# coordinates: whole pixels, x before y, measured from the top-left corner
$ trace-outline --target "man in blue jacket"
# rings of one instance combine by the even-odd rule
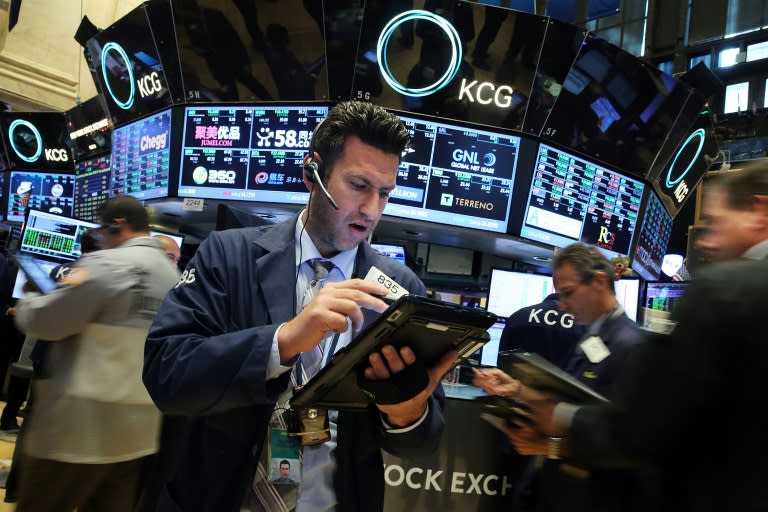
[[[163,413],[186,416],[177,460],[157,509],[165,511],[238,511],[264,444],[276,399],[288,389],[292,370],[300,354],[309,352],[331,334],[337,350],[349,342],[357,331],[386,309],[385,287],[359,279],[374,265],[413,294],[425,294],[424,286],[410,270],[376,253],[366,241],[377,224],[395,184],[400,157],[408,142],[407,131],[398,119],[381,108],[360,101],[337,104],[314,132],[304,168],[304,181],[311,194],[306,209],[288,221],[271,227],[239,229],[213,233],[204,241],[160,309],[146,343],[144,382]],[[441,377],[457,357],[452,352],[429,370],[429,385],[410,400],[394,405],[377,405],[364,412],[341,412],[331,421],[332,440],[317,446],[304,447],[297,510],[377,511],[383,508],[384,481],[381,449],[400,455],[425,453],[435,448],[443,426]],[[416,361],[411,349],[387,347],[371,355],[365,377],[384,381]],[[302,310],[300,303],[313,273],[307,261],[321,257],[333,262],[326,284]]]

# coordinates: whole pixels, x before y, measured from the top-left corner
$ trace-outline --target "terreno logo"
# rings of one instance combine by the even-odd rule
[[[8,131],[8,137],[13,150],[20,159],[28,163],[36,162],[41,156],[43,149],[43,144],[41,134],[34,124],[28,121],[21,119],[15,119],[10,125]],[[23,127],[29,130],[34,136],[36,144],[36,149],[31,155],[23,153],[17,146],[14,139],[15,132],[19,127]]]
[[[701,153],[706,137],[704,129],[700,128],[689,135],[674,157],[667,171],[664,184],[667,190],[671,190],[674,188],[673,194],[678,203],[682,203],[690,191],[690,188],[684,179],[698,159]],[[690,160],[684,170],[680,174],[673,178],[673,174],[676,169],[679,157],[688,146],[692,143],[698,138],[698,147],[696,148],[694,156]]]
[[[101,64],[103,80],[110,96],[118,107],[124,110],[128,110],[134,105],[137,85],[142,98],[164,90],[160,80],[160,76],[155,70],[136,79],[134,73],[133,66],[127,53],[118,43],[113,42],[109,42],[104,45],[101,55]],[[119,57],[128,74],[128,82],[130,86],[129,92],[127,98],[119,98],[113,89],[110,80],[107,63],[110,52],[114,53],[113,58]]]
[[[463,57],[462,45],[461,40],[454,26],[446,19],[429,11],[419,10],[410,10],[401,13],[394,17],[386,24],[379,36],[377,46],[377,60],[383,78],[388,85],[400,94],[413,97],[421,97],[430,95],[445,87],[458,73]],[[445,33],[451,45],[451,58],[447,69],[435,82],[425,87],[417,88],[406,87],[393,77],[387,58],[387,50],[391,38],[401,25],[412,21],[424,21],[434,23]]]

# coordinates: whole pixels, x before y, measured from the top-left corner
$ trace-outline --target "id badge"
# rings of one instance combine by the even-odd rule
[[[274,484],[285,485],[297,485],[301,480],[302,471],[301,464],[301,447],[297,437],[289,434],[288,429],[272,427],[270,433],[269,481]]]
[[[602,339],[597,336],[590,336],[580,344],[581,348],[584,352],[591,364],[598,364],[610,355],[610,352]]]

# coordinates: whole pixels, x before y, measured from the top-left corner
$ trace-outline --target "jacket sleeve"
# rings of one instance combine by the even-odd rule
[[[232,290],[227,280],[226,266],[237,265],[238,256],[229,251],[216,233],[212,233],[201,245],[174,289],[167,295],[150,329],[145,347],[144,383],[156,404],[164,413],[182,415],[208,415],[253,405],[271,403],[286,387],[289,372],[276,379],[267,380],[267,364],[277,324],[246,327],[233,325],[231,308],[235,302],[228,295]],[[240,304],[240,307],[258,308],[257,304]],[[254,311],[255,316],[267,314]]]
[[[80,260],[78,267],[85,275],[84,283],[77,285],[60,287],[47,294],[42,295],[33,293],[28,294],[16,304],[17,314],[15,321],[20,330],[29,336],[52,341],[62,340],[79,333],[102,312],[104,305],[117,296],[124,293],[136,284],[136,278],[122,266],[113,264],[108,257],[98,254],[93,254]]]

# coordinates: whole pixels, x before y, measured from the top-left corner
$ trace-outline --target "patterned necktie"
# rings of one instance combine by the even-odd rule
[[[325,339],[309,350],[301,354],[300,363],[296,365],[295,370],[292,375],[292,380],[295,384],[304,384],[313,376],[318,372],[322,365],[325,346]],[[314,299],[327,280],[330,272],[335,266],[333,262],[320,258],[316,258],[305,261],[313,269],[314,273],[313,277],[303,295],[300,305],[299,311],[303,309],[310,301]],[[301,378],[298,378],[298,371],[301,371]]]

